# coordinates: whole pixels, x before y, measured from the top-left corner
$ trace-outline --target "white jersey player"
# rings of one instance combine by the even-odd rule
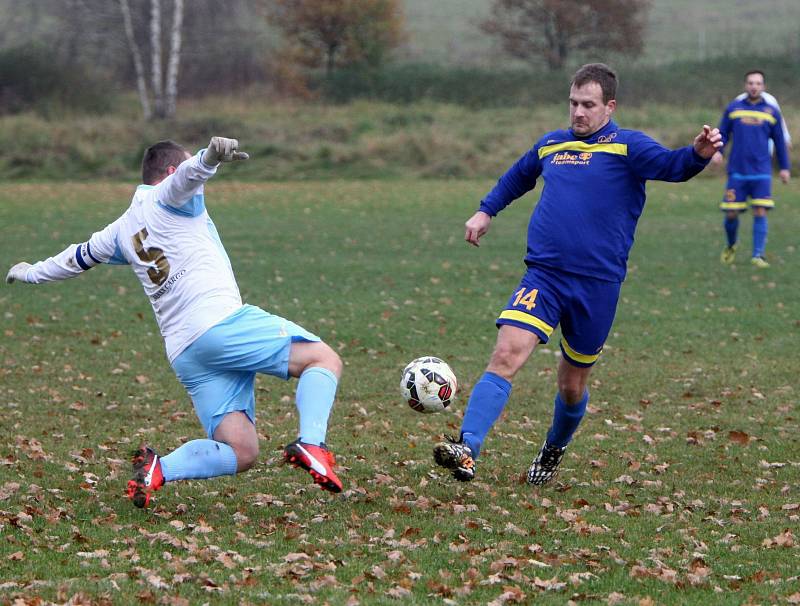
[[[255,429],[254,374],[299,377],[296,401],[300,419],[299,438],[284,449],[286,461],[309,472],[320,487],[337,493],[343,486],[333,470],[334,460],[324,441],[342,365],[338,355],[317,336],[289,321],[242,302],[231,264],[205,206],[203,184],[214,175],[220,162],[248,159],[236,140],[213,136],[207,148],[192,156],[173,141],[161,141],[146,150],[142,164],[143,184],[136,189],[131,205],[122,216],[83,243],[70,245],[59,254],[32,265],[20,262],[9,270],[6,281],[36,284],[75,277],[101,263],[130,264],[140,281],[154,311],[172,367],[188,392],[209,439],[192,440],[162,458],[144,444],[133,455],[133,476],[128,485],[128,494],[137,507],[147,507],[152,493],[168,481],[229,475],[249,469],[258,456],[258,438]]]

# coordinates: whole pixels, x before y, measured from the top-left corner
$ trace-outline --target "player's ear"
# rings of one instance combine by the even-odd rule
[[[615,111],[616,107],[616,101],[617,100],[613,99],[606,104],[609,114]]]
[[[177,168],[177,167],[171,165],[167,167],[167,176],[171,175],[176,172]]]

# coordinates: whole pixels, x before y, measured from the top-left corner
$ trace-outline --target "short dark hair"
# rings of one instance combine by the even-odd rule
[[[571,82],[571,86],[581,87],[592,82],[599,84],[603,94],[603,102],[607,103],[611,100],[616,99],[616,93],[618,81],[616,73],[608,66],[602,63],[585,64],[577,70]]]
[[[766,80],[765,79],[765,75],[763,71],[758,69],[754,69],[745,73],[744,78],[745,82],[749,76],[757,74],[762,76],[762,79]]]
[[[142,182],[149,185],[153,184],[163,179],[166,175],[169,166],[174,166],[176,167],[186,159],[186,150],[180,145],[170,140],[164,140],[156,143],[145,150],[142,161]]]

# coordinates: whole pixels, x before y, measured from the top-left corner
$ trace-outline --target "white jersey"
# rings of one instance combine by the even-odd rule
[[[167,356],[171,362],[199,336],[242,306],[242,301],[229,259],[204,205],[203,184],[217,171],[203,163],[201,152],[180,165],[174,173],[155,186],[141,185],[137,188],[130,206],[124,214],[101,231],[94,233],[87,242],[69,247],[57,256],[35,264],[28,270],[27,281],[34,283],[73,277],[99,263],[130,264],[140,281],[149,299],[166,346]]]

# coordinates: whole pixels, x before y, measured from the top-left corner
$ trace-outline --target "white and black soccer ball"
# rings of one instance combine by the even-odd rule
[[[416,358],[404,368],[400,385],[401,395],[411,408],[421,413],[432,413],[441,411],[448,407],[456,395],[457,389],[457,380],[450,366],[439,358],[431,356]]]

